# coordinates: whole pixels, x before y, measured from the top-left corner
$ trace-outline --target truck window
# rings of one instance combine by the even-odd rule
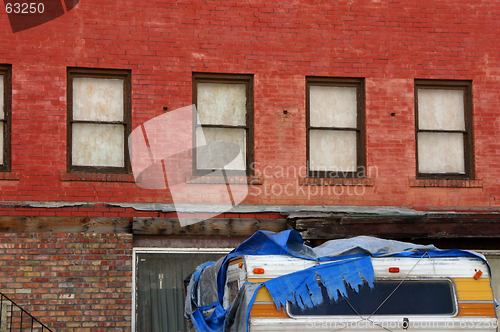
[[[236,297],[238,293],[239,290],[238,285],[238,280],[233,280],[235,281],[228,282],[227,285],[227,289],[229,296],[229,304],[231,304]]]
[[[414,281],[406,280],[399,287],[385,303],[380,308],[374,315],[453,315],[456,311],[455,298],[452,283],[447,280]],[[375,281],[375,287],[371,288],[366,285],[357,293],[347,286],[347,298],[340,298],[337,302],[329,299],[325,288],[320,284],[324,301],[318,306],[311,308],[302,309],[297,305],[289,303],[288,309],[291,316],[346,315],[357,315],[353,308],[361,315],[371,315],[379,306],[393,291],[400,284],[399,280],[393,281]]]

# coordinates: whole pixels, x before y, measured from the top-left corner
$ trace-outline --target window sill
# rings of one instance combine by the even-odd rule
[[[227,182],[224,177],[220,176],[213,176],[207,175],[209,176],[186,176],[185,180],[187,184],[231,184],[254,185],[263,185],[263,178],[254,176],[227,176]]]
[[[451,188],[483,188],[483,180],[456,179],[422,179],[410,178],[409,183],[410,187],[430,187]]]
[[[96,182],[131,182],[131,183],[135,182],[134,178],[132,174],[115,174],[93,173],[68,173],[64,171],[60,171],[60,181],[73,181]]]
[[[370,187],[374,186],[375,182],[375,178],[320,178],[304,177],[300,177],[299,180],[299,185],[313,185],[320,186],[318,185],[335,186],[363,186]]]
[[[16,172],[0,171],[0,180],[11,181],[16,181],[20,180],[20,172]]]

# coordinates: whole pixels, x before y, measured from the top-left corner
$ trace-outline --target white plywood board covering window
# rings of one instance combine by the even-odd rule
[[[98,124],[74,123],[72,130],[72,164],[78,166],[99,166],[124,167],[124,126],[112,124]]]
[[[332,127],[353,128],[357,128],[357,112],[356,87],[317,86],[310,86],[310,126],[315,127]]]
[[[424,130],[465,130],[464,107],[464,90],[452,89],[418,89],[418,113],[419,129]]]
[[[424,173],[456,173],[463,174],[465,173],[464,150],[464,138],[462,133],[447,133],[421,132],[418,135],[418,162],[419,172]]]
[[[217,162],[212,163],[212,158],[222,158],[225,160],[233,160],[223,168],[227,170],[246,170],[246,133],[245,129],[231,128],[197,128],[197,146],[201,146],[204,144],[209,144],[213,142],[224,142],[237,144],[240,148],[240,155],[234,159],[229,156],[224,155],[224,151],[217,152],[223,154],[216,156],[212,156],[207,153],[207,150],[198,150],[197,157],[197,168],[200,169],[211,170],[215,168],[211,165],[218,164]],[[226,151],[229,153],[232,151]]]
[[[0,75],[0,119],[3,120],[4,118],[4,75]]]
[[[310,170],[315,171],[355,171],[357,166],[356,151],[356,131],[324,130],[310,130],[310,146],[312,147],[310,150]]]
[[[204,83],[197,83],[197,108],[199,119],[202,124],[220,125],[243,126],[246,124],[246,84]]]
[[[106,122],[110,121],[124,121],[124,79],[92,78],[83,78],[75,77],[73,80],[73,120],[100,121]]]

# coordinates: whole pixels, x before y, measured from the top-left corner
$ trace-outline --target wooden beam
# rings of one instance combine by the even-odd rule
[[[7,233],[42,233],[46,232],[61,233],[131,233],[131,218],[103,217],[58,217],[52,216],[48,217],[42,216],[0,216],[0,232]]]
[[[302,234],[304,239],[327,239],[351,237],[361,235],[368,235],[391,238],[462,238],[473,237],[496,238],[500,237],[500,215],[496,214],[429,214],[418,216],[344,216],[324,218],[296,219],[291,221],[291,225]]]
[[[175,218],[133,218],[133,234],[151,234],[174,235],[208,235],[213,236],[217,235],[222,236],[249,236],[259,230],[266,230],[279,232],[287,229],[287,221],[284,219],[275,219],[231,218],[220,219],[218,218],[210,219],[183,227],[180,226],[179,221]]]
[[[179,221],[175,218],[125,218],[103,217],[68,217],[46,216],[0,216],[0,232],[7,233],[43,233],[47,232],[58,233],[125,233],[158,235],[189,236],[203,236],[207,235],[216,236],[239,236],[248,237],[258,230],[268,230],[277,232],[288,229],[286,219],[260,219],[248,218],[210,219],[184,227],[180,226]]]
[[[70,233],[124,233],[181,236],[220,236],[247,237],[259,230],[268,230],[277,232],[292,228],[300,232],[305,239],[329,239],[350,237],[360,235],[369,235],[392,238],[443,238],[500,238],[500,214],[473,214],[434,213],[425,215],[397,216],[361,216],[347,215],[324,217],[284,219],[230,218],[214,218],[183,227],[176,218],[133,218],[99,217],[13,216],[0,216],[0,232],[7,233],[35,233],[39,232]]]

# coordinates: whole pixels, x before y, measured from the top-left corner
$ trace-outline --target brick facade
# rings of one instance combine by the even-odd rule
[[[51,233],[0,233],[0,288],[2,292],[53,330],[62,332],[93,331],[129,331],[131,323],[132,289],[132,236],[128,234],[91,234],[73,233],[69,234]]]
[[[425,1],[363,1],[359,2],[339,1],[329,3],[304,1],[288,4],[253,1],[249,2],[183,1],[162,3],[147,1],[138,6],[134,3],[97,0],[81,3],[66,14],[41,26],[16,33],[4,33],[1,37],[0,63],[12,64],[12,170],[17,176],[3,176],[0,182],[0,200],[12,201],[170,202],[171,198],[167,191],[141,190],[124,177],[66,175],[66,67],[118,68],[132,70],[132,93],[133,127],[163,113],[164,106],[171,110],[192,104],[192,72],[245,73],[254,74],[255,142],[256,173],[263,172],[266,167],[306,167],[305,92],[305,76],[361,77],[366,79],[366,147],[367,167],[376,167],[374,185],[367,187],[363,195],[325,194],[309,198],[296,175],[274,173],[263,180],[262,188],[256,185],[244,204],[317,204],[425,207],[496,207],[500,188],[497,175],[496,106],[498,102],[498,44],[494,42],[498,25],[496,4],[473,1],[450,1],[441,4]],[[475,163],[476,178],[483,181],[482,187],[470,186],[431,188],[409,185],[415,176],[414,83],[416,78],[473,80]],[[275,185],[291,184],[292,195],[281,194]],[[4,31],[11,31],[5,12],[0,21]]]

